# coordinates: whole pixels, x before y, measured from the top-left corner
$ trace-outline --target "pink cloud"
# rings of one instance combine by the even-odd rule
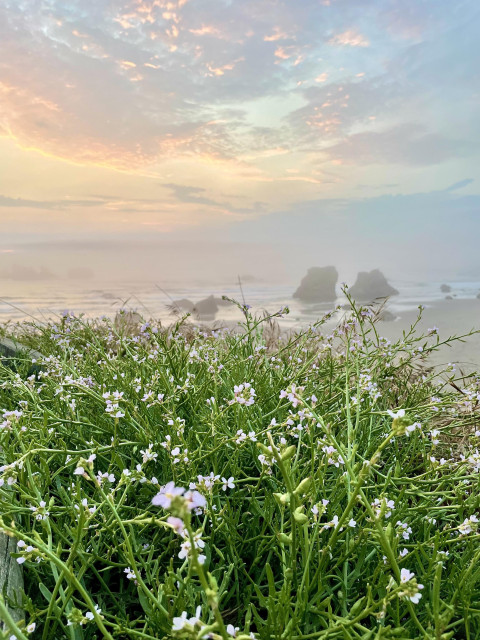
[[[294,36],[289,35],[279,27],[275,26],[273,29],[273,34],[264,36],[264,41],[268,42],[272,42],[280,40],[290,39],[294,39]]]
[[[364,36],[353,29],[349,29],[332,37],[328,42],[329,44],[334,45],[341,46],[364,47],[368,47],[370,43],[368,39]]]

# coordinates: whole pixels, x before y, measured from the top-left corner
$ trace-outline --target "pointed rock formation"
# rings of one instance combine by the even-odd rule
[[[366,302],[371,302],[377,298],[397,295],[399,292],[388,283],[384,275],[378,268],[369,272],[359,272],[356,282],[349,290],[350,295],[357,301]]]
[[[335,267],[331,266],[325,267],[313,267],[308,270],[307,274],[302,280],[299,286],[293,295],[293,297],[307,303],[312,303],[331,302],[336,300],[336,294],[335,287],[338,277],[338,273]]]

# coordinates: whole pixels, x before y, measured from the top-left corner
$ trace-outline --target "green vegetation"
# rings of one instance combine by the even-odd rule
[[[0,368],[0,515],[0,530],[18,540],[17,560],[24,567],[26,623],[15,624],[8,613],[6,600],[0,597],[0,614],[10,627],[4,638],[70,639],[240,638],[304,640],[431,639],[480,638],[479,457],[477,422],[480,378],[459,376],[451,366],[439,373],[425,366],[425,358],[442,344],[435,329],[420,337],[414,328],[395,345],[378,337],[375,313],[357,308],[329,334],[327,318],[301,333],[274,339],[275,315],[256,319],[243,306],[245,321],[241,333],[201,330],[184,319],[168,330],[148,322],[136,331],[106,320],[90,321],[68,315],[49,325],[26,324],[16,327],[14,335],[46,356],[32,374],[30,362],[4,363]]]

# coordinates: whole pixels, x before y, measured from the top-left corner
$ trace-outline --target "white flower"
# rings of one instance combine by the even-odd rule
[[[409,581],[414,578],[415,574],[409,570],[405,568],[401,568],[401,583],[405,583]]]
[[[470,533],[474,530],[475,526],[478,522],[478,518],[474,515],[471,516],[471,517],[464,520],[464,521],[459,527],[460,532],[464,535],[466,535]]]
[[[50,514],[46,507],[46,503],[44,500],[40,500],[38,508],[37,506],[30,505],[30,509],[35,517],[36,520],[46,520]]]
[[[400,583],[406,587],[400,592],[400,596],[407,597],[413,604],[418,604],[418,603],[422,596],[419,591],[423,589],[425,585],[418,584],[415,578],[415,574],[406,568],[402,568],[401,570]]]
[[[412,433],[417,429],[421,430],[421,423],[417,422],[407,426],[406,429],[406,435],[409,436],[411,432]]]
[[[134,571],[132,571],[130,567],[128,567],[124,569],[124,573],[125,573],[128,580],[132,580],[136,581],[137,577]]]
[[[169,509],[173,500],[178,496],[182,496],[185,492],[185,488],[181,487],[176,487],[174,482],[171,481],[161,488],[159,493],[152,499],[152,504],[163,507],[165,509]]]
[[[234,479],[233,477],[228,477],[230,478],[226,479],[223,477],[222,476],[223,487],[222,487],[224,492],[225,490],[226,492],[227,488],[233,489],[235,488]]]
[[[185,534],[184,523],[180,518],[171,516],[169,517],[168,517],[167,521],[173,528],[177,534],[183,537]]]
[[[188,615],[186,611],[183,611],[181,615],[178,617],[173,617],[172,631],[179,631],[185,628],[188,623],[189,625]]]
[[[237,635],[237,631],[239,631],[239,627],[235,627],[231,624],[228,624],[226,628],[227,633],[232,637],[235,638]]]
[[[396,412],[396,413],[390,410],[387,411],[388,415],[393,419],[402,418],[405,416],[405,410],[403,409],[401,409]]]
[[[178,617],[173,618],[172,631],[180,631],[185,629],[191,632],[196,631],[203,626],[203,624],[200,619],[201,613],[201,606],[198,606],[196,610],[195,616],[188,618],[188,614],[185,611]],[[206,638],[209,636],[205,635],[201,638]]]
[[[392,512],[395,508],[395,504],[393,500],[387,500],[384,496],[381,500],[377,498],[370,504],[375,511],[376,518],[381,516],[382,508],[386,509],[384,514],[385,518],[389,518],[391,516]]]
[[[156,460],[158,456],[158,454],[152,451],[153,447],[153,444],[149,444],[149,447],[145,450],[139,450],[142,455],[142,460],[144,464],[151,460]]]

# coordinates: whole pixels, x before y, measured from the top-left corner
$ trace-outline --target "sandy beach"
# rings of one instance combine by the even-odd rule
[[[453,299],[451,300],[443,300],[433,303],[424,309],[421,320],[418,326],[418,333],[426,333],[429,328],[437,327],[439,331],[440,342],[451,336],[462,336],[473,330],[480,330],[480,299]],[[431,362],[436,365],[451,363],[457,364],[460,369],[470,372],[476,369],[480,369],[480,332],[470,336],[463,341],[458,340],[448,345],[442,346],[439,351],[431,354]],[[380,321],[378,327],[381,335],[391,340],[399,339],[404,331],[408,330],[417,317],[417,313],[413,311],[402,312],[395,321],[388,322]]]

